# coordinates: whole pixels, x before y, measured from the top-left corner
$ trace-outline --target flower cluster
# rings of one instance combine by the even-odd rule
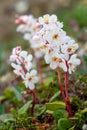
[[[33,34],[33,39],[37,46],[38,44],[39,46],[39,48],[43,51],[44,55],[44,58],[47,64],[49,64],[52,69],[57,69],[58,67],[62,68],[64,72],[69,72],[69,74],[70,74],[76,70],[77,65],[81,64],[80,63],[80,61],[77,57],[77,54],[75,53],[78,48],[78,44],[76,43],[74,39],[73,40],[70,36],[69,37],[66,33],[62,28],[63,27],[63,23],[62,23],[57,20],[57,16],[55,15],[49,15],[47,14],[42,17],[39,17],[38,21],[40,26],[40,28],[35,34],[34,36]]]
[[[22,80],[23,79],[26,86],[26,88],[30,88],[30,90],[33,90],[35,87],[35,83],[39,82],[38,81],[37,72],[35,69],[32,69],[32,65],[33,67],[32,62],[32,58],[33,58],[31,54],[27,54],[29,53],[27,51],[23,51],[20,46],[15,47],[17,48],[13,48],[12,53],[10,57],[11,65],[14,69],[14,72],[17,76],[21,76]]]
[[[34,36],[36,32],[40,30],[41,27],[39,23],[38,24],[36,17],[35,19],[33,15],[24,15],[22,16],[16,16],[16,21],[15,19],[16,24],[20,25],[17,27],[17,32],[19,32],[23,34],[24,39],[29,41],[30,45],[30,46],[33,50],[36,58],[38,58],[38,59],[42,57],[43,56],[43,52],[42,51],[39,47],[40,46],[39,43],[37,44],[33,41],[32,36],[33,38],[33,34]]]

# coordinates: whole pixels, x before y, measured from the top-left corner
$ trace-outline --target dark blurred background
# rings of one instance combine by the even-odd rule
[[[36,17],[49,13],[49,14],[53,14],[53,13],[57,15],[59,20],[64,22],[64,30],[66,30],[68,34],[75,38],[78,42],[80,46],[83,46],[87,44],[87,0],[0,0],[0,76],[0,82],[9,79],[10,66],[9,63],[9,56],[13,47],[14,47],[17,45],[22,45],[23,49],[28,47],[28,42],[24,41],[21,34],[17,33],[16,30],[17,25],[15,25],[15,15],[17,14],[21,15],[26,14],[32,14]]]

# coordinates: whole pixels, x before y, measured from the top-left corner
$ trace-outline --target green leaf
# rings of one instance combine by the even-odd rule
[[[46,110],[46,106],[44,105],[42,108],[41,112],[37,115],[39,116],[42,115]]]
[[[69,129],[70,130],[75,130],[75,125]]]
[[[44,85],[47,86],[53,81],[53,78],[51,77],[47,77],[49,78],[44,79]]]
[[[3,105],[1,105],[0,108],[0,115],[4,113],[5,111],[5,109]]]
[[[1,97],[0,95],[0,102],[1,102],[6,99],[6,97],[2,95]]]
[[[64,102],[60,101],[56,101],[51,103],[46,103],[46,109],[52,111],[54,111],[60,108],[63,109],[67,108],[66,107]]]
[[[83,3],[82,5],[81,1],[78,5],[77,3],[75,7],[74,6],[73,15],[74,17],[80,26],[83,27],[87,25],[87,12],[86,14],[87,10],[87,5]]]
[[[58,109],[54,111],[53,115],[56,120],[59,120],[61,118],[68,118],[68,114],[66,110],[62,109]]]
[[[86,108],[82,110],[81,113],[82,114],[87,113],[87,108]]]
[[[53,111],[47,110],[46,113],[51,114],[53,114]]]
[[[12,114],[4,114],[0,116],[0,120],[4,122],[4,123],[10,121],[15,121],[15,119],[14,119]]]
[[[12,87],[12,91],[13,91],[17,99],[20,101],[22,100],[22,96],[16,87]]]
[[[28,101],[25,105],[18,110],[18,114],[21,114],[19,115],[26,113],[26,112],[29,108],[32,101]]]
[[[11,108],[10,111],[13,116],[16,117],[17,113],[16,109],[15,108]]]
[[[83,57],[86,64],[87,64],[87,56],[85,54],[84,57]]]
[[[71,123],[69,119],[65,118],[62,118],[58,120],[58,130],[67,130],[71,127]]]
[[[51,101],[55,100],[55,98],[56,98],[60,95],[60,91],[56,92],[50,99],[49,102],[53,102]]]
[[[14,95],[14,93],[11,87],[7,87],[4,92],[4,96],[9,99],[11,99]]]

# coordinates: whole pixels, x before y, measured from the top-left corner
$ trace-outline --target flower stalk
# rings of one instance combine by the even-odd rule
[[[61,93],[63,98],[65,98],[64,90],[61,82],[61,77],[60,72],[60,68],[58,66],[58,80],[60,88]]]
[[[31,111],[32,117],[34,113],[34,109],[36,101],[36,95],[34,90],[32,90],[31,94],[32,92],[32,106]]]
[[[61,81],[60,68],[58,66],[58,80],[60,88],[61,93],[63,98],[66,105],[67,110],[69,114],[69,117],[72,117],[73,115],[72,108],[71,108],[69,96],[68,91],[68,72],[65,72],[65,77],[64,75],[65,81],[64,79],[65,92],[63,87]]]
[[[67,110],[69,114],[69,117],[72,117],[73,115],[72,108],[71,108],[69,96],[68,91],[68,72],[65,72],[65,78],[64,82],[65,86],[65,101]]]
[[[42,58],[39,58],[38,61],[38,68],[39,80],[40,85],[43,85],[43,81],[42,72]]]
[[[34,113],[34,109],[36,101],[36,95],[34,90],[32,90],[28,91],[32,94],[32,103],[31,114],[33,117]],[[27,73],[27,71],[25,67],[23,62],[21,62],[22,66],[23,69],[25,74]]]
[[[27,71],[24,64],[18,56],[17,58],[22,66],[22,68],[24,72],[25,75],[27,73]]]
[[[17,48],[13,48],[12,53],[10,57],[10,61],[12,62],[11,65],[14,69],[14,73],[22,78],[25,84],[26,88],[30,88],[27,90],[27,94],[32,94],[32,105],[31,112],[32,116],[34,114],[34,110],[36,99],[35,90],[34,92],[35,87],[35,83],[39,82],[38,81],[37,72],[35,69],[32,69],[32,61],[31,63],[32,59],[32,55],[30,53],[29,55],[27,51],[23,51],[20,46],[15,47]]]

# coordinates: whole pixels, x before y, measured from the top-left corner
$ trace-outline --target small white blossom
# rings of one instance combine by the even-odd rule
[[[87,130],[87,124],[85,124],[82,126],[82,130]]]
[[[35,75],[37,75],[37,71],[35,70],[31,70],[30,72],[26,73],[25,80],[24,81],[27,88],[29,87],[32,91],[35,87],[35,83],[39,82],[38,81],[38,77]]]
[[[15,64],[16,63],[11,63],[11,65],[14,69],[13,71],[17,76],[21,76],[24,80],[24,75],[25,75],[21,65]]]
[[[67,71],[67,69],[65,61],[63,58],[63,55],[59,54],[58,55],[58,51],[57,53],[54,49],[50,48],[45,55],[45,57],[44,57],[47,64],[50,64],[50,67],[53,69],[55,69],[59,67],[63,69],[65,71]]]
[[[59,44],[61,44],[63,38],[65,37],[66,33],[62,30],[58,30],[58,28],[54,28],[54,29],[47,31],[46,32],[44,36],[44,38],[47,42],[48,40],[48,43],[52,46],[56,45],[57,46]]]
[[[77,65],[80,65],[80,59],[77,58],[77,54],[73,54],[70,58],[70,60],[68,62],[68,70],[70,74],[73,72],[77,71],[76,70]]]
[[[16,61],[17,57],[19,56],[21,51],[21,47],[19,46],[15,47],[17,48],[13,48],[12,53],[12,55],[10,57],[10,61],[12,62]]]
[[[31,54],[27,56],[25,56],[24,61],[25,68],[26,68],[28,72],[32,67],[32,62],[31,64],[32,58],[33,58]]]
[[[48,14],[44,15],[43,17],[39,17],[39,23],[43,25],[46,24],[53,23],[57,22],[57,16],[55,15],[51,15],[51,16]]]
[[[78,48],[78,44],[74,42],[76,41],[70,38],[71,37],[66,37],[66,38],[65,42],[63,46],[61,44],[61,49],[62,53],[71,54],[75,53],[75,52]]]
[[[52,59],[50,65],[51,68],[54,69],[58,68],[58,67],[62,68],[66,73],[67,69],[65,61],[62,57],[63,56],[57,53],[55,53],[54,55],[53,53]]]

